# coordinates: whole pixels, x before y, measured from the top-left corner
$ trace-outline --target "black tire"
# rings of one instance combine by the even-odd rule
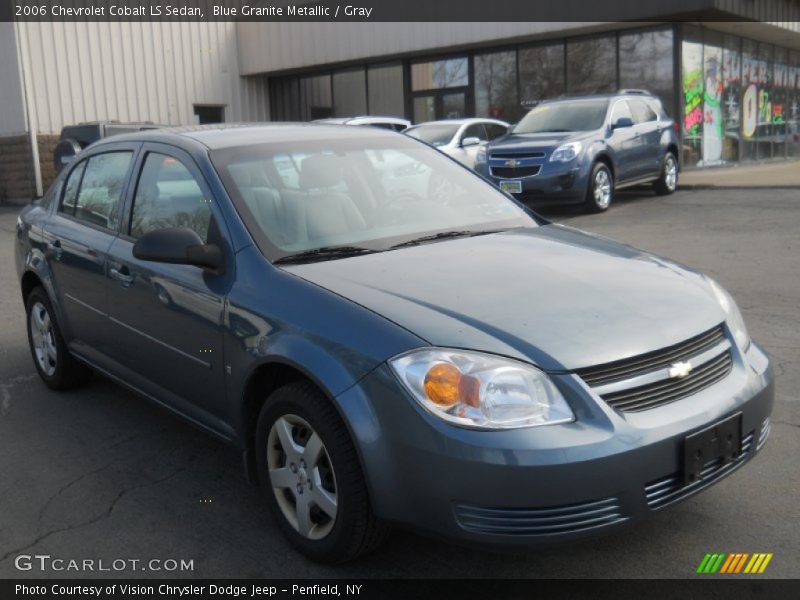
[[[366,485],[357,454],[347,430],[337,412],[327,397],[311,382],[301,381],[288,384],[273,392],[266,401],[259,415],[255,439],[258,480],[281,530],[293,546],[307,557],[317,562],[332,563],[343,563],[375,549],[387,538],[389,527],[377,520],[372,511]],[[335,479],[337,514],[331,528],[324,538],[312,540],[300,534],[284,514],[270,480],[268,457],[269,434],[276,421],[287,416],[296,416],[307,422],[323,442]],[[284,494],[288,490],[278,490]]]
[[[586,212],[593,213],[598,213],[606,211],[614,200],[614,180],[613,175],[607,165],[602,162],[598,162],[593,165],[588,182],[584,205]],[[602,200],[596,193],[597,188],[601,185],[603,181],[607,181],[608,189],[607,194],[601,194]]]
[[[90,368],[73,357],[69,352],[62,335],[60,327],[47,294],[42,286],[37,286],[30,293],[26,302],[26,326],[29,344],[34,365],[38,373],[46,385],[55,390],[67,390],[87,383],[91,378],[93,373]],[[45,310],[51,324],[51,330],[49,340],[55,348],[55,360],[47,362],[53,368],[52,372],[47,372],[40,362],[34,342],[32,312],[36,309],[41,314],[41,308]]]
[[[654,181],[654,188],[657,195],[670,195],[676,190],[679,170],[677,157],[671,152],[667,152],[662,163],[661,173],[658,180]],[[674,169],[674,181],[670,176],[670,169]]]

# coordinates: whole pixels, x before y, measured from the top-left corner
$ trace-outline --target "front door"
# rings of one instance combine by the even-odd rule
[[[113,330],[119,341],[115,346],[115,360],[144,379],[159,398],[171,404],[181,412],[217,430],[221,430],[225,404],[224,367],[222,340],[222,325],[225,297],[230,279],[230,272],[218,275],[194,266],[169,264],[140,260],[133,256],[133,244],[143,234],[161,228],[186,227],[194,230],[204,242],[218,241],[221,235],[211,206],[212,198],[204,179],[192,159],[179,150],[158,144],[145,144],[137,165],[138,176],[122,231],[109,250],[109,314]]]
[[[107,252],[117,234],[117,227],[124,190],[137,145],[121,144],[115,150],[93,155],[77,163],[68,175],[55,211],[44,228],[43,234],[47,247],[47,258],[62,305],[66,340],[73,349],[83,354],[90,350],[103,354],[111,342],[107,335],[107,303],[105,277],[105,268]]]
[[[415,94],[413,98],[413,119],[416,124],[434,120],[461,118],[466,117],[467,107],[467,97],[466,90],[456,90],[449,89]]]
[[[632,127],[610,128],[607,142],[614,152],[616,163],[615,183],[620,184],[635,179],[640,170],[640,160],[639,151],[640,141],[639,134],[634,123]],[[609,123],[612,127],[621,118],[626,118],[633,122],[633,116],[627,100],[618,100],[612,108]]]

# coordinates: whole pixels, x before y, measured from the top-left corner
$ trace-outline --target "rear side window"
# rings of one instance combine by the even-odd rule
[[[174,157],[152,152],[147,155],[138,183],[132,210],[130,233],[132,237],[137,238],[146,233],[157,229],[177,227],[193,229],[204,242],[207,242],[211,213],[208,199],[206,199],[198,182],[184,164]]]
[[[93,156],[72,171],[66,185],[61,210],[82,221],[108,229],[115,229],[118,221],[118,209],[132,157],[132,151],[110,152]]]
[[[657,114],[643,101],[638,99],[630,100],[631,108],[633,113],[634,121],[637,124],[644,123],[657,120]]]
[[[472,137],[478,138],[481,141],[486,141],[487,137],[482,123],[475,123],[468,126],[465,130],[461,138],[462,140]]]
[[[503,125],[492,123],[486,123],[485,126],[487,130],[488,134],[489,140],[493,140],[506,134],[508,129]]]

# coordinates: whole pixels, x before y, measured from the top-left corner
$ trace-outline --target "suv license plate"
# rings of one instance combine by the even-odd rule
[[[701,480],[703,468],[711,462],[721,461],[721,467],[733,461],[739,456],[741,447],[741,412],[730,417],[686,437],[684,443],[684,483],[689,484]]]
[[[521,194],[522,190],[522,186],[521,181],[517,180],[512,181],[500,181],[499,186],[502,191],[513,194]]]

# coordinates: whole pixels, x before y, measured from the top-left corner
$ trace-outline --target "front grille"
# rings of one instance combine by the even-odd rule
[[[505,153],[501,152],[497,153],[492,153],[490,156],[491,159],[515,159],[519,160],[524,159],[531,159],[544,158],[545,152],[535,151],[534,152],[514,153]]]
[[[680,379],[664,379],[645,385],[606,394],[601,396],[606,403],[618,410],[625,412],[636,412],[653,408],[676,401],[700,391],[720,381],[730,373],[733,364],[730,350],[695,368],[690,375]]]
[[[491,172],[493,176],[504,178],[518,178],[536,175],[540,171],[541,165],[530,165],[532,166],[508,167],[491,167]]]
[[[650,483],[645,486],[645,494],[647,503],[651,510],[660,509],[686,498],[710,485],[739,467],[746,461],[751,451],[754,436],[753,431],[742,439],[740,455],[733,461],[724,465],[721,458],[706,463],[701,471],[699,479],[686,485],[680,472]]]
[[[491,508],[468,505],[455,505],[455,517],[462,528],[479,533],[499,535],[519,535],[530,536],[568,534],[608,526],[628,520],[621,509],[618,498],[607,498],[602,500],[556,507],[534,508]]]
[[[725,340],[724,329],[721,325],[681,343],[660,350],[613,362],[578,370],[577,373],[591,388],[617,381],[626,380],[641,374],[667,367],[676,362],[685,360],[701,353]]]

